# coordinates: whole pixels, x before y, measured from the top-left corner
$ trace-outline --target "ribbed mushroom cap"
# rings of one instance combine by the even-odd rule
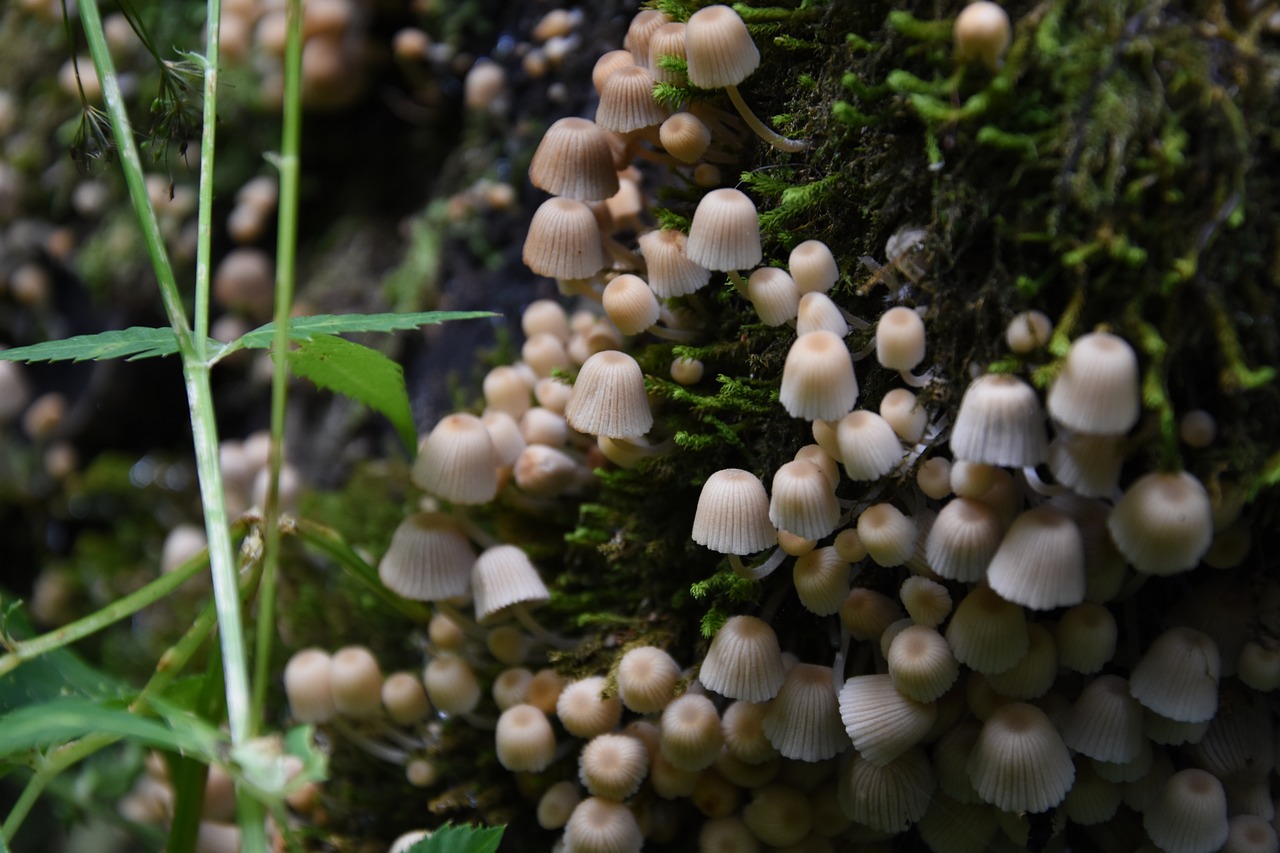
[[[537,822],[544,829],[558,829],[564,827],[575,808],[582,799],[576,784],[568,779],[552,785],[545,791],[539,800],[537,808]]]
[[[1099,672],[1112,658],[1116,647],[1118,629],[1114,617],[1108,609],[1098,604],[1089,602],[1070,608],[1064,612],[1055,627],[1055,637],[1059,652],[1059,662],[1061,666],[1074,671],[1087,674]]]
[[[455,503],[467,505],[486,503],[497,494],[499,457],[487,430],[480,418],[464,413],[453,413],[442,418],[423,442],[412,469],[411,478],[416,485],[433,495]]]
[[[1034,706],[1024,703],[1011,703],[995,711],[984,724],[968,760],[968,772],[978,794],[984,801],[1010,812],[1042,812],[1062,802],[1074,781],[1074,767],[1067,748],[1045,713]]]
[[[1071,344],[1063,368],[1047,394],[1046,408],[1051,418],[1076,432],[1098,435],[1123,435],[1136,424],[1140,413],[1139,372],[1137,357],[1132,347],[1122,338],[1106,332],[1085,334]]]
[[[1117,487],[1124,459],[1119,436],[1093,435],[1060,431],[1049,445],[1047,463],[1051,472],[1058,482],[1080,495],[1088,497],[1110,497]]]
[[[384,585],[396,593],[412,600],[433,601],[467,595],[470,589],[471,567],[476,557],[473,547],[459,526],[447,515],[437,512],[420,512],[409,516],[397,526],[387,551],[378,564],[379,576]]]
[[[995,811],[990,805],[958,801],[944,793],[938,793],[932,799],[927,810],[918,823],[918,830],[921,838],[932,850],[950,853],[983,853],[993,847],[992,840],[998,829]]]
[[[903,564],[914,554],[917,535],[915,522],[891,504],[879,503],[868,507],[858,515],[857,532],[871,559],[880,566],[891,567]]]
[[[917,624],[934,629],[943,622],[951,612],[953,601],[946,587],[934,580],[921,576],[913,576],[905,579],[899,591],[899,597],[909,617]]]
[[[737,615],[729,618],[716,634],[701,665],[699,680],[709,689],[726,697],[761,703],[776,696],[784,680],[784,667],[776,634],[766,622],[753,616]]]
[[[1280,848],[1277,832],[1267,820],[1255,814],[1239,814],[1230,818],[1228,837],[1222,848],[1222,853],[1276,853]]]
[[[699,202],[691,223],[686,251],[690,260],[707,269],[723,271],[749,269],[758,265],[762,257],[758,216],[755,204],[741,191],[729,187],[709,191]]]
[[[921,442],[928,424],[929,414],[914,393],[904,388],[897,388],[889,390],[882,399],[878,412],[888,423],[901,440],[911,446]]]
[[[752,303],[761,322],[771,326],[777,326],[796,319],[800,297],[799,291],[794,281],[787,272],[778,268],[765,266],[756,270],[749,276],[747,284],[747,297]]]
[[[839,609],[841,624],[854,640],[878,642],[888,626],[902,617],[903,613],[897,601],[875,590],[854,586]]]
[[[651,713],[662,710],[673,698],[676,685],[680,677],[680,666],[665,650],[652,646],[642,646],[628,650],[623,656],[618,666],[617,679],[619,697],[627,708],[638,713]]]
[[[649,761],[648,751],[643,742],[635,738],[619,734],[603,734],[595,737],[584,746],[579,757],[579,777],[583,784],[592,795],[620,802],[631,796],[639,787],[648,771]]]
[[[500,764],[508,770],[515,772],[540,772],[550,765],[554,757],[556,743],[552,727],[542,711],[529,704],[518,704],[502,712],[498,720],[495,735],[496,755]]]
[[[1229,831],[1227,800],[1222,784],[1215,776],[1203,770],[1191,768],[1176,772],[1165,784],[1160,794],[1144,811],[1143,824],[1151,840],[1167,853],[1199,853],[1218,850],[1228,839]]]
[[[793,580],[799,599],[805,608],[818,615],[826,616],[836,613],[848,598],[851,566],[838,555],[833,546],[814,549],[798,557],[793,568]]]
[[[1074,522],[1066,515],[1048,506],[1039,506],[1020,514],[1003,538],[987,569],[987,582],[1005,600],[1037,610],[1045,610],[1082,603],[1085,593],[1084,541]]]
[[[1075,756],[1076,777],[1072,789],[1068,793],[1061,806],[1062,813],[1069,821],[1084,826],[1093,826],[1105,823],[1115,816],[1123,799],[1123,790],[1121,786],[1098,775],[1093,762],[1082,756]]]
[[[610,731],[616,727],[621,717],[622,703],[617,697],[603,698],[602,693],[608,684],[603,676],[592,676],[572,682],[560,692],[555,704],[556,715],[569,733],[581,737],[592,737]]]
[[[468,713],[476,707],[481,697],[481,688],[474,673],[464,659],[456,655],[446,654],[430,659],[424,671],[423,682],[431,703],[438,709],[447,714]]]
[[[947,628],[945,635],[958,661],[981,673],[1001,672],[1014,665],[1025,654],[1029,644],[1025,617],[1020,606],[1004,600],[988,587],[974,587],[958,605]]]
[[[1186,627],[1174,627],[1158,636],[1132,670],[1130,677],[1130,692],[1143,706],[1166,718],[1181,722],[1194,723],[1211,720],[1218,709],[1218,686],[1221,664],[1217,646],[1206,634]]]
[[[791,416],[808,420],[833,420],[841,418],[850,412],[857,400],[858,386],[851,356],[843,340],[832,332],[820,330],[799,336],[789,349],[783,370],[779,392],[779,400]]]
[[[653,37],[660,28],[670,23],[671,19],[667,14],[656,9],[646,9],[640,11],[634,16],[629,24],[623,42],[624,47],[636,57],[636,61],[642,64],[646,63],[649,55],[649,47]]]
[[[1170,473],[1153,472],[1144,476],[1130,486],[1109,516],[1107,526],[1118,549],[1138,571],[1162,576],[1175,574],[1195,568],[1212,543],[1213,531],[1212,510],[1208,496],[1198,479],[1186,472]]]
[[[824,242],[816,240],[807,240],[794,247],[789,256],[788,269],[802,293],[818,292],[827,293],[839,277],[839,270],[831,251]]]
[[[1087,684],[1068,714],[1062,731],[1064,742],[1072,749],[1098,761],[1116,764],[1129,763],[1140,755],[1143,738],[1142,706],[1130,695],[1128,681],[1116,675],[1102,675]]]
[[[850,479],[858,481],[874,481],[885,475],[900,463],[903,457],[903,450],[900,440],[887,421],[877,413],[866,410],[856,410],[841,418],[836,428],[837,439],[841,460]]]
[[[654,293],[641,278],[633,274],[625,274],[614,277],[606,286],[602,296],[602,303],[606,313],[623,334],[632,335],[639,334],[657,322],[660,315],[660,306]]]
[[[926,343],[924,322],[913,309],[902,306],[895,306],[884,313],[877,322],[875,339],[877,360],[884,367],[894,370],[911,371],[924,359]]]
[[[842,721],[856,749],[867,760],[880,765],[887,764],[920,742],[936,720],[937,708],[934,703],[922,703],[903,696],[894,686],[890,675],[858,675],[848,679],[839,693],[839,704]]]
[[[1203,738],[1189,750],[1196,764],[1223,779],[1237,774],[1261,777],[1268,775],[1275,769],[1275,726],[1270,707],[1264,698],[1254,697],[1247,699],[1238,696],[1236,701],[1224,706],[1211,722]]]
[[[636,64],[636,57],[627,49],[617,49],[602,54],[595,62],[592,72],[592,80],[593,86],[598,94],[602,91],[605,83],[612,72],[623,66]]]
[[[842,311],[825,293],[811,292],[800,295],[796,318],[796,330],[798,335],[803,335],[813,331],[823,330],[831,332],[842,339],[849,333],[849,327]]]
[[[689,81],[700,88],[709,89],[721,88],[740,83],[759,66],[759,52],[742,19],[730,6],[718,5],[702,8],[689,17],[686,30],[686,53]]]
[[[483,620],[514,604],[539,604],[549,600],[550,595],[537,570],[522,549],[513,545],[502,544],[488,548],[476,559],[472,568],[472,585],[476,618]]]
[[[1037,465],[1045,459],[1047,443],[1043,412],[1039,398],[1034,389],[1024,381],[1010,374],[986,374],[971,382],[964,393],[950,440],[951,448],[956,459],[999,466],[1022,467]]]
[[[636,819],[628,807],[620,803],[596,797],[588,797],[576,806],[565,827],[564,837],[566,853],[638,853],[643,847],[644,838]]]
[[[933,571],[944,578],[969,582],[983,578],[1004,534],[996,511],[984,503],[971,498],[957,497],[947,503],[934,519],[924,546],[924,552]]]
[[[721,722],[715,706],[706,695],[687,693],[669,703],[664,709],[661,718],[659,743],[662,754],[676,768],[690,772],[702,770],[712,765],[720,752],[722,741]]]
[[[668,111],[653,98],[655,79],[648,69],[640,65],[628,65],[614,70],[607,78],[601,91],[595,117],[596,124],[603,129],[626,133],[659,124],[667,117]]]
[[[643,436],[652,427],[653,419],[645,391],[643,372],[633,357],[617,350],[605,350],[589,357],[580,370],[565,410],[565,417],[570,426],[581,432],[613,438]]]
[[[692,539],[718,553],[742,555],[755,553],[777,543],[776,530],[769,519],[769,500],[763,485],[755,475],[745,470],[730,468],[715,472],[705,482],[700,493],[692,528]]]
[[[654,30],[648,44],[648,64],[655,81],[683,85],[686,81],[686,74],[670,71],[661,67],[661,58],[666,57],[673,57],[681,60],[685,60],[686,24],[677,22],[668,22]]]
[[[674,157],[686,163],[694,163],[705,154],[712,140],[711,132],[703,121],[690,112],[677,112],[668,117],[659,128],[659,141],[663,148]]]
[[[1057,649],[1050,631],[1039,623],[1027,623],[1029,643],[1028,650],[1014,666],[1001,672],[986,675],[987,683],[1001,695],[1012,699],[1031,700],[1045,695],[1054,685],[1058,672]]]
[[[518,704],[525,703],[528,697],[530,686],[534,677],[532,672],[522,667],[514,667],[502,671],[499,675],[495,677],[490,691],[495,703],[500,710],[505,710]]]
[[[611,148],[606,133],[593,122],[585,118],[567,117],[558,120],[549,127],[534,153],[529,165],[529,178],[533,185],[554,195],[582,201],[600,201],[608,198],[618,191],[619,185]]]
[[[769,740],[782,756],[809,762],[824,760],[833,757],[848,746],[849,740],[840,717],[836,694],[832,685],[832,668],[820,665],[797,663],[788,670],[782,686],[762,720],[762,728]]]
[[[737,760],[749,765],[759,765],[779,757],[777,750],[769,741],[763,730],[763,718],[770,707],[770,702],[750,702],[739,700],[729,704],[722,714],[721,725],[724,747],[727,753]]]
[[[488,431],[498,455],[499,464],[503,467],[512,465],[526,446],[526,442],[516,419],[506,412],[494,411],[483,415],[481,419]]]
[[[779,467],[773,476],[769,513],[770,520],[775,527],[808,539],[822,539],[834,530],[840,516],[840,509],[832,486],[823,470],[813,463],[802,460],[792,460]]]
[[[301,649],[292,655],[286,665],[283,676],[284,685],[291,715],[298,723],[324,723],[333,719],[338,712],[331,687],[332,659],[328,653],[318,648]]]
[[[553,197],[542,203],[532,218],[523,248],[522,261],[536,274],[559,279],[580,279],[589,277],[605,266],[600,234],[595,215],[584,203],[569,198]]]
[[[879,764],[855,756],[848,770],[840,779],[840,798],[843,811],[857,823],[885,833],[899,833],[923,817],[929,806],[936,782],[933,771],[922,748],[913,747],[891,762]]]
[[[945,639],[933,628],[920,625],[909,625],[895,635],[886,654],[891,681],[900,694],[919,702],[933,702],[942,696],[955,682],[959,674],[959,667]]]
[[[680,231],[672,229],[659,229],[642,233],[638,239],[640,250],[645,259],[649,286],[659,298],[669,298],[693,293],[708,283],[711,271],[691,260],[687,253],[687,235]]]

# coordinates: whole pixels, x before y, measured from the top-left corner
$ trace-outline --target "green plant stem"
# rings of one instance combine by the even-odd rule
[[[218,59],[220,54],[220,0],[208,0],[206,48],[203,69],[202,125],[199,170],[199,189],[197,223],[196,273],[194,311],[194,342],[196,352],[202,362],[207,358],[206,343],[208,339],[211,271],[211,251],[213,219],[214,171],[217,118]]]
[[[34,775],[28,782],[18,799],[11,808],[0,831],[6,844],[11,841],[33,806],[50,782],[66,769],[85,759],[120,739],[120,735],[100,733],[87,736],[52,750],[48,754],[38,757]]]
[[[205,550],[189,559],[172,571],[165,574],[133,593],[115,601],[81,619],[50,632],[18,643],[10,652],[0,657],[0,678],[25,663],[55,649],[61,648],[93,634],[133,614],[164,597],[208,565],[208,551]],[[241,536],[248,524],[244,521],[239,521],[233,526],[231,537]]]
[[[255,724],[263,719],[271,670],[272,648],[276,630],[275,617],[276,583],[280,545],[279,508],[279,480],[282,463],[288,377],[289,324],[295,281],[301,117],[301,0],[288,0],[286,7],[287,32],[281,151],[276,162],[280,177],[274,317],[275,331],[272,349],[274,358],[272,382],[269,467],[270,473],[265,509],[266,549],[263,575],[258,601],[258,616],[254,663],[252,718]]]

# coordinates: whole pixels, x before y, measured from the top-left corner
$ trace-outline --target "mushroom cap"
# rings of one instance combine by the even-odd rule
[[[779,784],[770,784],[754,790],[751,803],[743,808],[742,819],[754,836],[766,844],[776,847],[785,847],[802,842],[809,833],[812,825],[812,806],[806,794],[792,787]]]
[[[588,278],[605,266],[599,227],[594,213],[583,203],[570,198],[554,197],[542,202],[531,220],[523,248],[522,261],[536,274],[563,280]]]
[[[677,769],[692,772],[703,770],[713,764],[720,751],[723,739],[720,717],[713,702],[706,695],[686,693],[668,704],[663,710],[661,717],[659,743],[661,754]]]
[[[458,524],[445,514],[437,512],[420,512],[409,516],[397,526],[387,551],[379,562],[378,571],[383,584],[396,593],[412,600],[433,601],[467,595],[470,590],[471,566],[476,557],[474,549]]]
[[[968,760],[968,773],[980,798],[1004,811],[1019,812],[1042,812],[1062,802],[1074,781],[1075,770],[1067,748],[1048,717],[1037,707],[1024,703],[1011,703],[996,710],[985,722]]]
[[[694,541],[722,554],[745,555],[755,553],[777,543],[777,533],[769,517],[769,500],[763,485],[755,475],[742,469],[730,468],[713,473],[705,482],[700,493],[692,528],[692,537]]]
[[[850,479],[860,481],[874,481],[885,475],[902,461],[903,453],[901,442],[891,425],[879,414],[865,409],[851,412],[841,418],[836,427],[837,444],[841,460]]]
[[[1047,442],[1043,410],[1035,390],[1023,380],[1010,374],[986,374],[972,381],[965,390],[950,440],[951,448],[956,459],[999,466],[1021,467],[1034,466],[1045,460]]]
[[[661,309],[656,296],[643,279],[633,274],[623,274],[615,277],[606,285],[602,297],[602,303],[606,313],[623,334],[634,335],[643,332],[658,321]]]
[[[686,53],[689,81],[700,88],[709,89],[722,88],[740,83],[759,66],[760,56],[743,20],[730,6],[714,5],[701,9],[689,17],[686,28]]]
[[[648,65],[654,78],[658,82],[682,85],[686,82],[686,74],[669,71],[661,67],[661,57],[669,56],[684,60],[686,56],[685,44],[686,38],[686,24],[677,22],[668,22],[654,29],[648,44],[647,57]]]
[[[433,657],[424,669],[423,682],[431,703],[441,711],[447,714],[467,713],[473,710],[481,699],[481,688],[472,669],[463,658],[453,654],[446,654]]]
[[[800,297],[799,291],[792,277],[785,271],[776,267],[765,266],[755,270],[749,277],[747,283],[747,297],[752,303],[761,322],[771,326],[777,326],[796,319]]]
[[[694,163],[705,154],[712,140],[711,132],[703,121],[690,112],[677,112],[668,117],[661,125],[659,131],[659,140],[663,148],[674,157],[686,163]]]
[[[567,731],[576,736],[588,738],[610,731],[618,725],[622,710],[622,702],[615,696],[604,698],[602,694],[608,684],[603,676],[590,676],[571,683],[560,692],[555,704],[556,714]]]
[[[1057,649],[1052,635],[1046,627],[1037,623],[1027,623],[1029,645],[1028,650],[1014,666],[1004,671],[986,675],[987,683],[1002,696],[1014,699],[1029,700],[1038,698],[1048,693],[1054,684],[1058,673]]]
[[[1117,547],[1134,568],[1146,574],[1171,575],[1195,568],[1212,543],[1213,531],[1212,507],[1203,485],[1191,474],[1185,471],[1180,473],[1151,472],[1133,483],[1115,506],[1107,520],[1107,526]]]
[[[973,587],[956,608],[946,630],[945,635],[958,661],[981,673],[1001,672],[1016,664],[1026,652],[1029,645],[1025,616],[1021,607],[1005,600],[988,587]]]
[[[1110,497],[1115,491],[1118,484],[1124,459],[1120,437],[1113,435],[1093,435],[1060,430],[1048,447],[1048,468],[1058,482],[1082,496],[1104,498]]]
[[[779,467],[772,480],[773,492],[770,502],[769,517],[774,527],[808,539],[817,540],[826,536],[834,530],[839,519],[840,509],[834,490],[822,469],[812,462],[801,460],[792,460]]]
[[[794,247],[789,255],[788,268],[802,294],[813,292],[827,292],[839,278],[839,270],[831,250],[824,242],[817,240],[806,240]]]
[[[1063,367],[1049,391],[1046,403],[1047,412],[1055,421],[1077,432],[1099,435],[1123,435],[1136,424],[1140,414],[1139,369],[1136,353],[1124,338],[1105,332],[1096,332],[1081,336],[1071,344]]]
[[[595,118],[596,124],[602,129],[626,133],[661,124],[667,117],[669,112],[652,96],[656,81],[648,68],[640,65],[624,65],[610,73],[601,91]]]
[[[554,195],[582,201],[602,201],[619,191],[618,177],[613,162],[613,156],[606,132],[587,119],[578,117],[567,117],[558,120],[549,127],[534,153],[529,165],[529,178],[533,185]]]
[[[495,735],[496,755],[500,764],[508,770],[515,772],[540,772],[550,765],[554,757],[556,742],[552,728],[543,711],[529,704],[517,704],[502,712],[498,720]]]
[[[834,547],[828,546],[814,549],[798,557],[793,568],[793,582],[802,605],[811,612],[824,616],[836,613],[848,598],[851,570],[850,565],[839,556]]]
[[[638,237],[639,248],[646,262],[649,286],[659,298],[668,298],[692,293],[709,283],[710,271],[691,260],[687,254],[687,235],[678,230],[665,228],[646,232]]]
[[[1071,749],[1098,761],[1117,764],[1128,763],[1139,757],[1144,739],[1142,706],[1130,695],[1128,680],[1116,675],[1102,675],[1089,682],[1065,717],[1062,733],[1064,741]]]
[[[759,264],[762,254],[757,207],[746,194],[734,188],[722,188],[708,192],[699,202],[691,223],[686,251],[689,258],[706,269],[723,271],[749,269]]]
[[[517,604],[539,604],[550,600],[550,595],[537,570],[522,549],[513,545],[502,544],[488,548],[476,559],[472,569],[472,584],[476,616],[477,620],[485,620],[507,607]]]
[[[886,656],[890,676],[895,688],[905,696],[919,702],[932,702],[940,698],[955,682],[959,675],[959,666],[946,641],[934,628],[921,625],[910,625],[897,633],[891,642]]]
[[[1037,610],[1046,610],[1079,604],[1084,600],[1086,584],[1083,541],[1079,530],[1070,517],[1048,506],[1040,506],[1026,511],[1019,515],[1003,538],[987,569],[987,580],[992,589],[1006,600]]]
[[[831,332],[842,339],[849,333],[849,327],[842,311],[826,293],[816,292],[809,292],[801,294],[797,308],[795,327],[798,335],[804,335],[811,331],[824,330]]]
[[[1228,802],[1222,783],[1212,774],[1197,768],[1189,768],[1174,773],[1164,785],[1159,794],[1144,810],[1143,824],[1150,839],[1163,850],[1175,853],[1218,850],[1229,837]]]
[[[1002,55],[1011,43],[1012,27],[1008,13],[997,3],[986,0],[978,0],[966,6],[954,20],[954,53],[956,61],[961,63],[978,60],[994,71],[999,69]]]
[[[605,733],[592,738],[583,748],[579,757],[579,777],[583,784],[592,795],[620,802],[631,796],[639,787],[648,771],[649,759],[648,751],[643,742],[627,735]]]
[[[738,615],[729,618],[716,634],[702,662],[699,678],[707,688],[726,697],[754,702],[762,702],[774,697],[782,685],[785,676],[781,652],[776,634],[766,622],[754,616]]]
[[[763,718],[770,706],[769,702],[751,702],[739,700],[729,704],[722,714],[721,725],[726,753],[741,762],[751,765],[760,765],[778,757],[778,751],[769,741],[763,730]]]
[[[832,683],[832,667],[797,662],[788,671],[781,688],[762,719],[762,728],[769,740],[783,757],[812,762],[832,758],[848,746],[849,740],[841,721],[837,699]]]
[[[565,410],[565,417],[570,426],[581,432],[613,438],[624,438],[644,435],[652,427],[653,419],[645,391],[643,372],[633,357],[617,350],[604,350],[589,357],[580,370]]]
[[[956,497],[949,501],[937,514],[926,538],[926,556],[930,566],[936,574],[947,579],[966,582],[978,581],[985,576],[987,566],[999,547],[1003,534],[999,517],[991,507],[974,498]]]
[[[869,555],[876,564],[887,567],[902,565],[914,554],[918,534],[915,522],[891,504],[879,503],[868,507],[859,514],[857,522],[857,532]]]
[[[454,503],[468,505],[484,503],[493,499],[498,489],[498,453],[486,427],[478,417],[464,413],[453,413],[442,418],[423,442],[411,472],[412,481],[427,492]]]
[[[307,648],[294,653],[287,663],[283,675],[284,685],[291,715],[299,723],[325,723],[334,718],[338,712],[331,687],[332,659],[328,653],[318,648]]]
[[[784,365],[778,399],[791,416],[808,420],[835,420],[843,417],[852,410],[858,395],[858,385],[851,356],[843,340],[830,331],[818,330],[799,336],[790,348]]]
[[[916,747],[906,751],[893,761],[879,764],[855,756],[846,776],[842,774],[839,788],[842,810],[856,822],[882,832],[896,834],[922,818],[928,809],[935,785],[935,776],[923,749]]]
[[[1161,716],[1179,722],[1196,723],[1211,720],[1218,710],[1218,686],[1221,664],[1218,648],[1212,639],[1202,632],[1186,627],[1174,627],[1160,634],[1147,649],[1130,674],[1130,692],[1143,706]]]
[[[643,846],[644,838],[636,819],[629,808],[621,803],[593,796],[583,800],[575,807],[565,827],[566,850],[578,853],[639,853]]]
[[[877,322],[875,339],[877,360],[885,368],[903,371],[911,371],[924,359],[926,346],[924,322],[916,311],[904,306],[895,306],[884,313]]]
[[[619,664],[617,674],[618,691],[620,699],[627,708],[638,713],[653,713],[661,710],[674,698],[676,685],[680,677],[680,667],[670,654],[656,646],[640,646],[628,650],[623,656]]]
[[[937,716],[937,704],[919,702],[903,695],[894,687],[890,674],[851,676],[839,692],[840,713],[847,732],[860,755],[868,761],[882,766],[892,761],[920,742],[933,726]]]

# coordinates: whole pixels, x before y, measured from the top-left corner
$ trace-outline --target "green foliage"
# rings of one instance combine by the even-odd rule
[[[391,422],[411,453],[416,448],[417,436],[401,366],[374,349],[332,335],[314,335],[287,353],[290,368],[296,375],[309,380],[321,388],[337,392],[364,404],[386,416]]]
[[[495,853],[498,849],[506,827],[478,827],[464,824],[460,825],[446,823],[410,847],[408,853]]]

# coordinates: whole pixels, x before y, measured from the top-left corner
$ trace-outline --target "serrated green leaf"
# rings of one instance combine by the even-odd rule
[[[79,336],[0,351],[0,360],[29,362],[102,360],[116,358],[137,359],[169,355],[179,352],[177,338],[172,328],[131,327],[124,329]]]
[[[289,338],[294,341],[310,340],[318,334],[336,335],[360,332],[388,332],[413,329],[426,325],[455,320],[477,319],[495,316],[493,312],[479,311],[435,311],[404,314],[391,313],[340,315],[317,315],[291,318],[289,322]],[[249,348],[268,348],[272,343],[275,332],[275,324],[271,322],[247,333],[231,345]]]
[[[470,825],[456,825],[447,823],[410,847],[408,853],[496,853],[506,827],[478,827]]]
[[[147,745],[197,757],[207,762],[216,760],[222,737],[216,730],[184,712],[175,712],[163,721],[141,716],[119,707],[86,700],[61,698],[52,701],[26,706],[0,718],[0,756],[12,755],[64,743],[92,733],[111,734],[132,738]]]
[[[316,334],[287,353],[289,364],[295,374],[311,381],[319,387],[340,393],[366,405],[387,417],[411,452],[416,446],[417,437],[401,366],[374,349],[330,335]]]

